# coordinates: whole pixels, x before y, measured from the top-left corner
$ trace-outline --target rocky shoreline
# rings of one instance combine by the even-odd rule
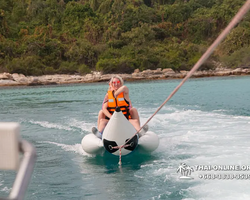
[[[92,72],[91,74],[81,75],[73,75],[57,74],[53,75],[33,76],[25,76],[22,74],[13,73],[15,74],[5,73],[0,73],[0,86],[24,86],[47,85],[51,85],[68,84],[81,83],[104,82],[109,80],[115,74],[103,74],[100,72]],[[137,69],[131,74],[118,74],[126,81],[146,80],[165,79],[177,79],[184,78],[189,71],[184,71],[176,72],[169,68],[161,70],[160,68],[155,70],[145,70],[141,72]],[[205,77],[220,76],[243,75],[250,75],[250,69],[248,68],[244,69],[244,68],[229,69],[225,68],[216,68],[215,70],[199,71],[195,72],[192,77],[195,78]]]

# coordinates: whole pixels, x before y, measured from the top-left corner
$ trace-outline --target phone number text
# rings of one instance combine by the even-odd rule
[[[201,179],[208,180],[220,179],[219,180],[221,179],[222,180],[231,180],[235,179],[240,180],[250,180],[250,174],[199,174],[199,178]]]

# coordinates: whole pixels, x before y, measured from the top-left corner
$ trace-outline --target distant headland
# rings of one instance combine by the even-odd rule
[[[105,82],[109,80],[115,74],[103,74],[100,72],[93,71],[92,73],[84,75],[80,75],[76,74],[74,75],[60,74],[37,76],[26,76],[22,74],[12,73],[14,74],[6,73],[0,73],[0,86],[24,86],[47,85],[54,85],[67,84],[86,83],[101,82]],[[131,74],[118,74],[126,81],[148,80],[167,79],[181,79],[185,77],[188,71],[184,71],[176,72],[169,68],[163,69],[159,68],[155,70],[149,70],[140,71],[137,69]],[[193,75],[192,78],[219,76],[246,75],[250,75],[250,69],[248,68],[245,69],[243,68],[230,69],[226,68],[217,68],[213,70],[196,71]]]

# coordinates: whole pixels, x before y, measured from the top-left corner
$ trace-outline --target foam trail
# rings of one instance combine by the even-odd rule
[[[180,189],[185,196],[189,196],[195,199],[204,199],[209,200],[215,199],[219,200],[224,199],[250,199],[246,183],[248,180],[203,180],[198,177],[199,173],[203,174],[210,172],[196,171],[192,173],[194,180],[187,182],[179,179],[176,170],[180,163],[185,163],[190,166],[201,165],[249,165],[250,161],[249,154],[250,150],[249,143],[250,137],[249,133],[250,127],[250,116],[241,116],[227,115],[220,111],[205,112],[200,110],[186,110],[177,110],[172,113],[160,113],[153,118],[151,122],[152,129],[159,129],[158,133],[161,137],[160,146],[158,150],[163,156],[164,165],[159,164],[159,166],[152,170],[150,166],[145,166],[153,175],[161,177],[165,176],[164,182],[173,182],[174,186],[184,183],[191,185],[186,189]],[[250,171],[240,171],[236,173],[250,174]],[[220,172],[221,174],[226,173],[232,174],[237,172],[228,171],[230,172]],[[209,173],[219,173],[213,171]]]
[[[59,124],[49,122],[45,121],[38,121],[30,120],[29,122],[33,124],[39,125],[46,128],[58,129],[63,130],[72,131],[73,129],[67,126],[66,126]]]
[[[93,123],[89,123],[84,121],[80,121],[76,119],[72,118],[74,119],[69,119],[67,123],[70,127],[75,128],[82,129],[80,130],[90,132],[91,128],[95,125]]]
[[[5,187],[0,190],[7,193],[11,193],[10,192],[12,188]]]
[[[82,155],[91,157],[93,156],[89,154],[84,151],[83,150],[81,144],[69,145],[57,143],[56,142],[44,141],[44,143],[53,144],[57,146],[62,148],[63,150],[76,153]]]

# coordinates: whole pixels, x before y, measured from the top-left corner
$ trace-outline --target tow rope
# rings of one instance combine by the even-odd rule
[[[119,163],[117,164],[121,165],[121,149],[125,147],[125,146],[135,135],[139,133],[146,124],[157,114],[160,110],[173,96],[180,88],[194,73],[207,59],[213,52],[215,49],[221,42],[229,33],[239,22],[243,18],[250,8],[250,0],[247,0],[245,4],[242,6],[238,12],[231,21],[228,25],[207,50],[197,62],[194,66],[184,78],[181,82],[172,92],[167,98],[155,112],[145,123],[131,138],[126,141],[124,145],[112,147],[114,148],[118,148],[120,152],[119,155]]]

